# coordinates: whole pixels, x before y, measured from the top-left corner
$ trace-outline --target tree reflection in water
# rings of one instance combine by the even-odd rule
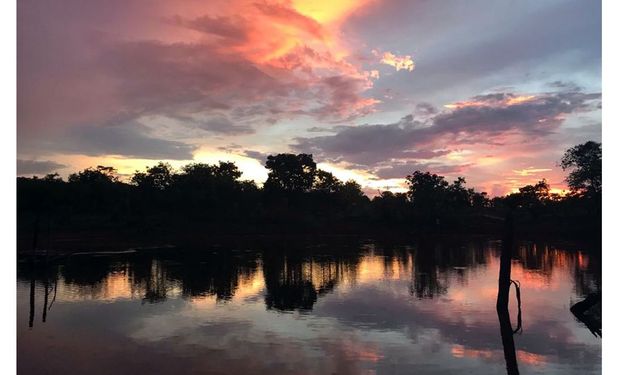
[[[255,249],[239,251],[223,248],[153,251],[130,254],[98,256],[75,256],[45,265],[40,261],[34,270],[28,262],[18,263],[18,278],[30,284],[30,301],[25,300],[25,307],[30,302],[29,325],[34,325],[35,304],[44,308],[43,319],[48,321],[48,312],[58,296],[61,303],[68,300],[96,300],[135,299],[145,304],[164,303],[170,299],[180,298],[190,300],[212,299],[218,303],[236,303],[233,298],[251,298],[262,301],[267,310],[311,312],[322,297],[341,287],[349,288],[359,283],[377,282],[398,278],[409,283],[408,292],[418,300],[444,299],[451,290],[466,286],[473,275],[487,268],[499,258],[500,265],[497,301],[497,310],[509,373],[518,373],[508,305],[511,283],[511,259],[519,262],[513,273],[536,275],[544,282],[551,281],[555,269],[559,267],[571,272],[577,291],[600,290],[599,259],[584,252],[569,252],[542,244],[517,246],[511,235],[504,239],[500,255],[493,242],[480,241],[472,242],[419,240],[405,246],[377,242],[314,246],[274,245],[264,246],[256,245]],[[517,331],[521,319],[517,316]]]

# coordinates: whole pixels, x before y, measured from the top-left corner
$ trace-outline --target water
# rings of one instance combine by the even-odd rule
[[[351,244],[267,245],[208,247],[194,251],[174,249],[118,255],[76,256],[32,272],[26,262],[18,266],[17,299],[18,371],[23,374],[156,374],[415,374],[499,374],[507,372],[496,304],[501,241],[416,242],[409,245],[389,245],[369,240]],[[601,372],[601,341],[569,311],[570,306],[600,289],[600,249],[557,247],[551,244],[520,242],[512,260],[512,279],[521,283],[522,331],[513,336],[518,367],[521,374],[597,374]],[[513,327],[517,327],[515,289],[510,290],[510,315]]]

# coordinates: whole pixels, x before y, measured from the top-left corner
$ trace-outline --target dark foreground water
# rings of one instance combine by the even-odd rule
[[[198,251],[173,249],[113,255],[77,256],[32,271],[26,262],[18,265],[17,300],[18,370],[20,374],[418,374],[499,374],[508,372],[496,306],[501,241],[417,242],[405,247],[366,241],[347,245],[294,245],[288,244],[205,248]],[[521,374],[598,374],[601,366],[601,341],[568,309],[590,293],[600,291],[599,249],[557,247],[546,243],[519,243],[513,255],[511,279],[521,282],[522,329],[513,335],[514,349],[510,348]],[[517,306],[514,286],[510,293],[510,324],[517,330]]]

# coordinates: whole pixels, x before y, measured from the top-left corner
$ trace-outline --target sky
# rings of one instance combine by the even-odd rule
[[[251,0],[91,0],[19,0],[17,33],[17,175],[41,175],[57,171],[62,176],[95,165],[114,166],[124,178],[162,160],[177,168],[191,162],[234,161],[242,171],[242,178],[262,183],[268,175],[263,166],[267,155],[287,152],[312,154],[319,167],[344,180],[355,179],[369,196],[383,190],[402,191],[406,188],[404,177],[416,170],[431,171],[452,180],[464,175],[468,186],[495,196],[515,191],[518,187],[546,178],[556,193],[566,188],[565,174],[557,164],[568,147],[590,140],[601,142],[601,1],[559,0],[470,0],[466,1],[396,0]]]

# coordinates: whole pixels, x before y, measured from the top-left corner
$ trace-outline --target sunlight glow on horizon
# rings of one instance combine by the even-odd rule
[[[143,171],[161,161],[169,164],[177,171],[187,164],[196,163],[218,164],[220,162],[234,162],[242,173],[240,180],[252,180],[260,187],[267,179],[268,171],[264,166],[264,162],[229,151],[225,151],[209,148],[202,148],[194,153],[193,160],[175,160],[131,159],[115,156],[60,155],[56,160],[68,166],[58,170],[61,177],[65,179],[72,173],[78,172],[84,169],[101,165],[117,168],[117,174],[121,181],[129,182],[132,175],[137,171]],[[486,191],[490,197],[518,192],[518,188],[528,185],[532,185],[546,177],[550,186],[550,193],[557,194],[561,196],[568,194],[568,188],[563,180],[557,178],[557,174],[562,171],[549,168],[538,168],[530,167],[519,170],[511,170],[511,177],[506,176],[504,180],[481,182],[469,179],[473,175],[466,172],[450,173],[438,173],[431,168],[421,170],[426,171],[444,176],[449,181],[459,176],[465,177],[467,181],[467,186],[475,188],[479,192]],[[408,190],[405,177],[382,179],[367,171],[351,168],[345,164],[338,164],[318,162],[317,168],[333,173],[335,177],[344,182],[352,180],[360,184],[365,193],[371,198],[383,191],[390,191],[394,193],[404,192]],[[471,156],[478,168],[492,168],[502,162],[501,158],[493,156],[478,157],[465,150],[448,154],[447,158],[451,160],[465,162],[465,156]],[[495,193],[491,187],[495,184],[502,184],[503,188]]]

